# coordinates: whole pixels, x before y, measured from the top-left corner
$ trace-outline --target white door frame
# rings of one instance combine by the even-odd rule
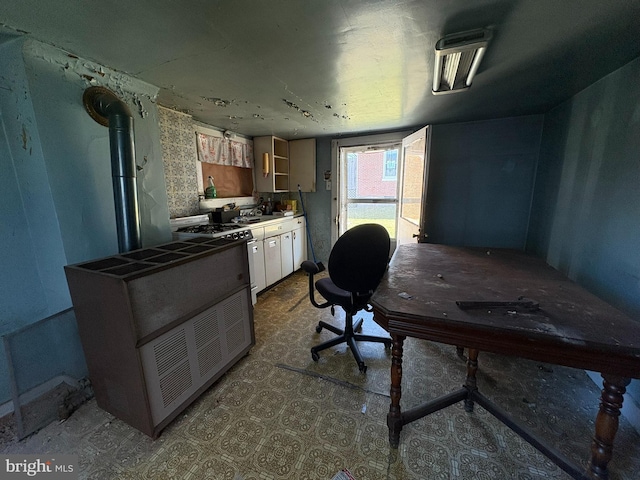
[[[340,177],[339,158],[340,159],[339,151],[341,147],[370,146],[393,143],[402,143],[402,139],[413,132],[412,130],[392,133],[353,137],[341,139],[334,139],[331,143],[331,168],[333,173],[332,190],[331,213],[332,224],[331,229],[331,248],[337,240],[339,235],[338,223],[339,221],[340,189],[340,183],[342,180]]]

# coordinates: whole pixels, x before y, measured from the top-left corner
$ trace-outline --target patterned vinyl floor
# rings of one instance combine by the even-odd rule
[[[338,310],[333,320],[329,311],[312,308],[307,297],[307,278],[299,272],[260,296],[254,315],[257,342],[253,350],[164,430],[159,438],[154,441],[88,402],[63,423],[54,423],[21,442],[9,441],[0,446],[1,453],[50,453],[79,455],[80,479],[223,479],[227,480],[330,479],[342,468],[348,468],[357,480],[448,479],[480,480],[495,479],[566,479],[571,478],[479,406],[469,415],[460,403],[403,427],[399,449],[389,448],[386,419],[389,403],[389,383],[390,353],[380,344],[360,344],[369,370],[363,376],[345,345],[321,352],[319,362],[312,362],[309,347],[333,336],[330,332],[315,333],[314,327],[319,319],[340,323],[343,313]],[[481,353],[478,380],[480,390],[578,464],[586,463],[599,399],[599,389],[583,371],[523,360]],[[405,346],[402,405],[405,409],[460,387],[467,371],[464,362],[458,358],[454,347],[407,338]],[[640,469],[640,437],[625,419],[621,418],[610,478],[636,480]],[[365,312],[364,333],[384,334]]]

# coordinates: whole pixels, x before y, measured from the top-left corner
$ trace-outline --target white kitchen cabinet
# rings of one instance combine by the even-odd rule
[[[280,236],[281,264],[281,274],[282,278],[293,273],[294,269],[293,248],[292,235],[293,231],[290,231],[285,233]]]
[[[296,192],[299,184],[302,192],[316,192],[316,140],[312,138],[310,139],[304,139],[289,141],[289,191]]]
[[[267,287],[265,266],[264,245],[265,229],[261,226],[253,226],[251,229],[253,239],[255,243],[250,244],[251,259],[253,260],[253,270],[255,277],[251,277],[252,289],[256,287],[256,293],[260,292]]]
[[[251,256],[253,268],[252,274],[255,275],[251,277],[252,281],[252,289],[255,288],[257,293],[265,289],[267,285],[266,280],[265,261],[263,240],[261,239],[249,243],[249,252]]]
[[[282,265],[280,243],[280,235],[265,238],[264,243],[264,257],[266,284],[268,286],[278,281],[282,278]]]
[[[297,192],[299,184],[302,192],[316,192],[316,139],[302,139],[289,141],[273,136],[254,137],[254,154],[256,190],[260,192]]]
[[[302,262],[307,259],[307,241],[305,227],[305,221],[303,217],[300,217],[296,223],[295,228],[292,232],[292,241],[293,263],[293,269],[295,270],[299,269]]]
[[[251,282],[257,285],[258,293],[299,269],[301,264],[307,257],[307,246],[304,217],[300,216],[295,218],[289,217],[276,221],[271,221],[262,228],[252,227],[252,232],[257,244],[262,246],[264,283],[261,282],[260,261],[258,250],[255,252],[254,263],[254,268],[256,272],[256,280]]]

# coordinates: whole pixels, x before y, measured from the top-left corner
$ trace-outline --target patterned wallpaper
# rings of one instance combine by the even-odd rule
[[[172,218],[199,214],[199,206],[196,163],[197,156],[195,131],[191,116],[159,106],[159,117],[164,169],[167,190],[169,213]]]

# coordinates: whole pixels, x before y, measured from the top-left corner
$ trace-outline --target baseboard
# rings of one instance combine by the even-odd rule
[[[67,375],[59,375],[36,387],[20,395],[19,399],[20,405],[25,405],[47,393],[62,383],[65,383],[75,389],[80,388],[79,381]],[[14,412],[14,406],[13,401],[9,401],[0,405],[0,417],[3,417]]]
[[[634,398],[630,393],[626,393],[623,402],[623,406],[620,413],[629,421],[636,431],[640,434],[640,412],[639,399]],[[600,374],[596,372],[586,371],[587,374],[598,387],[602,389],[602,378]]]

